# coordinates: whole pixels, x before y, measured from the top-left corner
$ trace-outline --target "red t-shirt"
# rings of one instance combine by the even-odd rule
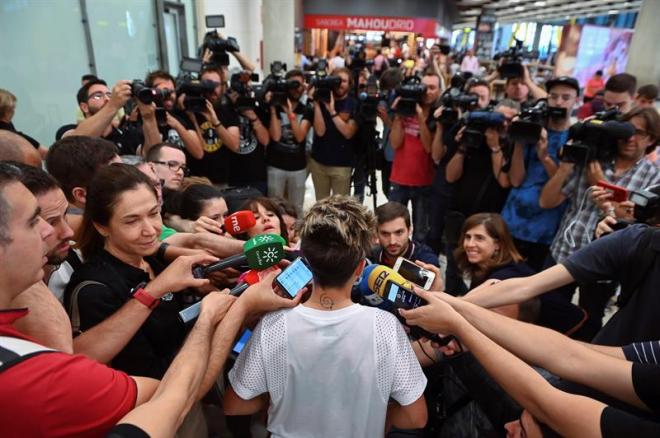
[[[601,79],[597,79],[591,78],[587,83],[585,89],[584,95],[587,97],[592,97],[599,91],[603,89],[605,84],[602,78]]]
[[[38,354],[0,372],[0,434],[4,437],[102,437],[127,413],[135,407],[137,392],[136,382],[125,373],[115,370],[81,355],[74,355],[58,352],[48,352]],[[27,314],[27,309],[0,310],[0,335],[34,341],[17,331],[11,324],[16,320]]]
[[[394,151],[394,156],[390,180],[398,185],[418,187],[431,185],[435,175],[435,170],[430,153],[426,152],[420,138],[419,130],[420,124],[417,116],[403,118],[402,122],[404,131],[404,138],[403,145]]]

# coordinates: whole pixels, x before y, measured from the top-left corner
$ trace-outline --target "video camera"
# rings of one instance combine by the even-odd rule
[[[396,110],[397,114],[406,117],[414,116],[416,113],[416,105],[421,104],[427,89],[426,85],[421,83],[421,79],[417,76],[411,76],[403,80],[401,84],[397,86],[395,91],[396,96],[400,98],[397,104]]]
[[[223,38],[218,35],[217,30],[212,30],[205,34],[202,45],[202,54],[205,49],[212,51],[211,63],[220,66],[229,66],[229,56],[227,52],[239,52],[240,50],[236,39],[232,37]],[[217,15],[215,16],[206,16],[206,28],[215,28],[224,27],[224,15]]]
[[[441,95],[440,99],[441,103],[445,108],[437,121],[446,126],[455,124],[459,118],[459,108],[463,111],[470,111],[477,107],[478,103],[478,95],[471,93],[466,93],[463,91],[467,78],[461,74],[457,74],[452,77],[449,88]]]
[[[630,191],[628,194],[628,199],[635,204],[634,211],[634,216],[637,222],[645,223],[652,226],[659,225],[660,223],[660,186],[654,186],[648,190]]]
[[[475,150],[481,148],[485,145],[485,131],[489,128],[496,128],[498,129],[504,125],[505,117],[502,113],[493,111],[471,111],[466,118],[466,125],[461,138],[461,144],[468,148]]]
[[[314,99],[320,102],[330,102],[331,96],[332,91],[340,86],[342,81],[341,77],[337,76],[329,76],[326,75],[322,76],[317,76],[313,77],[311,81],[311,86],[315,87]]]
[[[499,76],[504,79],[513,78],[522,78],[524,75],[524,70],[522,64],[523,59],[527,58],[531,55],[523,49],[523,41],[516,38],[514,46],[502,52],[496,53],[493,57],[494,60],[502,60],[501,64],[498,67]]]
[[[286,106],[286,104],[290,90],[295,90],[301,85],[300,81],[293,79],[286,80],[284,78],[287,68],[286,64],[279,61],[274,61],[270,67],[270,75],[264,80],[263,85],[264,90],[271,93],[270,105],[275,106]]]
[[[155,101],[158,105],[171,94],[172,90],[147,87],[143,81],[139,79],[133,79],[131,86],[132,97],[137,98],[141,103],[149,105]]]
[[[190,111],[194,113],[200,113],[206,110],[206,95],[212,93],[219,84],[218,82],[208,80],[184,79],[184,81],[180,83],[177,89],[178,95],[185,94],[183,102],[184,108],[186,111]]]
[[[597,113],[594,119],[572,125],[569,130],[569,139],[572,143],[564,145],[561,151],[560,157],[562,161],[583,164],[592,161],[609,161],[615,158],[617,153],[619,140],[626,140],[635,134],[635,127],[629,122],[617,121],[618,111],[611,110],[605,112]]]
[[[234,104],[238,110],[254,110],[259,106],[258,101],[262,100],[264,92],[262,86],[255,86],[251,85],[251,82],[257,82],[259,78],[258,74],[247,71],[243,71],[241,72],[232,74],[230,81],[230,89],[238,94],[238,98]]]
[[[365,86],[358,94],[358,100],[359,104],[357,114],[357,120],[364,122],[370,122],[375,123],[376,121],[378,105],[381,104],[387,105],[387,95],[379,90],[377,78],[373,75],[370,75]]]

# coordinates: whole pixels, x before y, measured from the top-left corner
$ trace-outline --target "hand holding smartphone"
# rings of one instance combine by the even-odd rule
[[[626,189],[622,187],[614,185],[602,180],[596,182],[598,186],[611,192],[613,196],[612,197],[613,202],[625,202],[628,198],[628,194]]]
[[[393,268],[397,272],[406,279],[414,283],[425,290],[430,290],[431,287],[435,279],[435,273],[429,270],[424,269],[413,262],[402,257],[398,257]]]
[[[313,278],[312,272],[302,258],[298,257],[275,278],[275,284],[286,293],[287,298],[294,298],[298,292],[311,282]]]

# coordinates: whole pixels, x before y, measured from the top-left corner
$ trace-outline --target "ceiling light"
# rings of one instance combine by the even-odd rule
[[[544,1],[536,1],[534,4],[534,6],[541,7],[546,5],[546,2]]]
[[[517,6],[513,9],[516,11],[523,11],[525,9],[524,6]]]
[[[619,11],[617,10],[609,10],[608,13],[609,15],[618,14]]]
[[[518,3],[521,1],[519,0],[509,0],[509,3]]]

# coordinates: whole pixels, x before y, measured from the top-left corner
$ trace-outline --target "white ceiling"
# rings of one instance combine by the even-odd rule
[[[640,9],[643,0],[454,0],[459,12],[457,20],[454,24],[454,28],[472,27],[476,26],[476,20],[483,10],[493,12],[499,23],[531,21],[539,22],[613,14],[624,12],[634,12]]]

